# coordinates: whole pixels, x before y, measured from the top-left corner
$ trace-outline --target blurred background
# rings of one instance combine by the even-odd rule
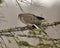
[[[50,22],[51,23],[52,22],[60,21],[60,0],[27,0],[26,2],[25,0],[22,0],[22,3],[21,0],[18,0],[18,1],[21,7],[22,7],[23,11],[20,8],[17,3],[16,0],[3,0],[3,3],[0,5],[0,19],[1,21],[0,21],[0,30],[2,30],[2,29],[6,29],[6,28],[12,28],[12,27],[23,27],[23,26],[27,26],[21,22],[18,18],[18,14],[23,13],[23,11],[26,13],[31,13],[36,15],[44,17],[47,20],[47,22]],[[46,31],[48,33],[48,35],[53,38],[60,38],[60,26],[56,26],[56,27],[50,27],[50,28],[48,28]],[[9,38],[12,41],[12,44],[8,44],[7,38],[6,37],[3,37],[4,38],[4,40],[8,46],[8,48],[18,48],[16,43],[13,38],[12,38],[11,37]],[[36,40],[29,40],[27,39],[27,41],[29,41],[32,42],[32,44],[35,44],[35,42]],[[6,21],[4,22],[4,20]],[[22,40],[24,40],[24,38]],[[31,2],[32,1],[32,2]],[[3,20],[3,21],[2,21]],[[26,39],[26,38],[25,39]],[[33,41],[33,42],[32,41]]]

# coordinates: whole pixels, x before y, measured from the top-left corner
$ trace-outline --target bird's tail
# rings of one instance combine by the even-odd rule
[[[41,29],[42,32],[49,37],[47,33],[45,31],[40,25],[35,25],[34,23],[35,28],[40,29]]]

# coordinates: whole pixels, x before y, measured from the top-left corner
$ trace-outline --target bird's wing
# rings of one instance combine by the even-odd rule
[[[37,19],[41,20],[45,20],[45,18],[37,16],[35,16]]]
[[[47,22],[47,20],[45,18],[37,16],[35,16],[37,19],[43,22]]]

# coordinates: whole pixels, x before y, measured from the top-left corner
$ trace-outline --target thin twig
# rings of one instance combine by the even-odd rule
[[[0,40],[1,48],[3,48],[1,41]]]
[[[21,6],[18,2],[18,0],[16,0],[17,3],[22,12],[24,13],[24,11]]]
[[[7,45],[6,45],[4,40],[1,36],[0,34],[0,37],[3,41],[5,45],[6,48],[7,48]]]
[[[10,31],[10,34],[14,36],[13,38],[16,42],[17,43],[18,41],[16,39],[14,32],[12,34]],[[18,44],[17,44],[18,46],[20,48]]]
[[[60,40],[60,39],[56,39],[50,38],[49,39],[38,36],[31,35],[27,35],[17,34],[17,36],[24,37],[34,38],[38,38],[46,40],[51,40],[49,41],[53,40],[56,41]],[[4,33],[0,34],[2,36],[14,37],[16,35],[12,34],[2,34]]]
[[[36,27],[33,27],[33,25],[30,27],[27,26],[23,27],[16,27],[8,29],[0,30],[0,34],[2,31],[4,33],[11,32],[22,31],[34,29]],[[60,25],[60,22],[56,22],[49,24],[50,23],[44,24],[46,27],[53,26]],[[43,26],[42,24],[41,28]]]

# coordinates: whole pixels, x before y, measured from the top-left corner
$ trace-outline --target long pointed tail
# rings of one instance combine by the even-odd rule
[[[42,32],[49,37],[48,35],[41,26],[38,26],[34,24],[34,25],[37,29],[41,29]]]

